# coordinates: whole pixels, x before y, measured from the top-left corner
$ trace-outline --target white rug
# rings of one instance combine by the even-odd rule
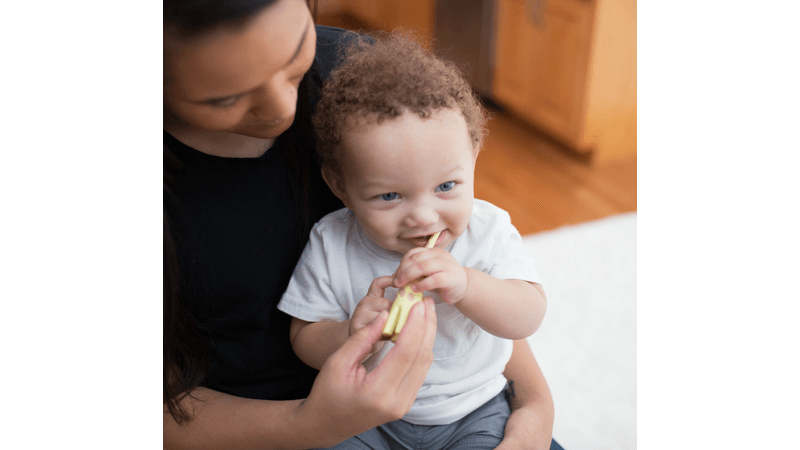
[[[548,300],[548,308],[542,327],[528,340],[547,380],[554,398],[555,407],[554,438],[567,450],[621,450],[636,449],[636,443],[636,213],[628,213],[524,237],[524,248],[535,260]]]

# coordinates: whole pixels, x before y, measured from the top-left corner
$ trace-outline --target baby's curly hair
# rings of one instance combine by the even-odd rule
[[[479,100],[454,63],[438,58],[407,35],[400,32],[387,33],[383,32],[366,37],[352,34],[347,37],[353,40],[343,51],[343,62],[333,70],[321,91],[321,96],[312,120],[318,140],[317,150],[322,167],[340,173],[338,161],[342,136],[348,127],[353,126],[361,120],[379,124],[384,120],[398,117],[406,111],[416,113],[423,119],[442,109],[451,108],[460,110],[466,122],[475,154],[479,152],[486,135],[486,114]]]

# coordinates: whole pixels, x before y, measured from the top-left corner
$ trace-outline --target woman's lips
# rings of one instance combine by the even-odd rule
[[[273,127],[279,125],[283,123],[288,119],[286,118],[282,118],[280,119],[276,119],[265,123],[265,126],[269,127]]]

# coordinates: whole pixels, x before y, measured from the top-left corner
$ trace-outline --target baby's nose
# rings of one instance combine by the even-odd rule
[[[438,213],[432,208],[423,206],[415,208],[407,215],[406,222],[407,226],[414,227],[423,227],[437,223],[438,217]]]

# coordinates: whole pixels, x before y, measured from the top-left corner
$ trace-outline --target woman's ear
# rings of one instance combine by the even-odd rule
[[[333,193],[337,197],[347,206],[344,184],[342,177],[339,173],[328,166],[324,166],[321,171],[322,177]]]

